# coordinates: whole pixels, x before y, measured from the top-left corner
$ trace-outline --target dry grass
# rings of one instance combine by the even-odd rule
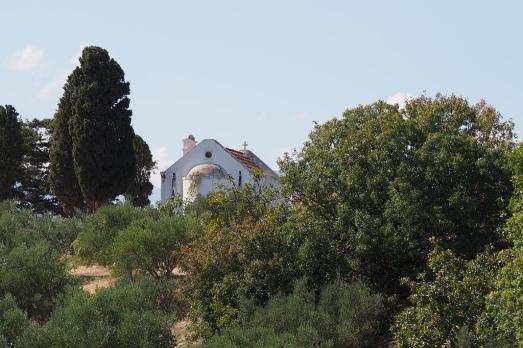
[[[81,266],[74,266],[70,271],[71,274],[79,276],[105,277],[110,277],[112,276],[111,271],[112,273],[111,268],[99,265],[83,266],[79,265]]]
[[[172,333],[176,339],[176,343],[175,348],[187,348],[199,346],[203,343],[203,339],[194,339],[192,330],[191,329],[192,322],[189,319],[185,318],[177,321],[175,325],[172,328]]]
[[[70,271],[71,274],[81,277],[85,280],[82,285],[83,289],[91,294],[95,293],[97,289],[102,288],[111,287],[116,284],[116,278],[113,278],[111,268],[98,265],[84,266],[80,265],[78,266],[73,266]]]
[[[172,334],[175,336],[176,340],[176,345],[175,347],[179,348],[183,348],[190,347],[190,341],[188,338],[188,329],[190,324],[190,320],[184,319],[186,320],[178,320],[174,326],[172,328]]]

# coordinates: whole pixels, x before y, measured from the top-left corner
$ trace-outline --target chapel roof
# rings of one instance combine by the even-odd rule
[[[245,167],[251,172],[252,172],[257,169],[261,169],[260,167],[249,158],[240,151],[235,150],[230,148],[225,148],[226,151],[237,160]]]
[[[217,140],[213,139],[205,139],[198,143],[193,140],[194,137],[189,136],[186,140],[192,140],[194,144],[188,144],[192,146],[186,151],[184,150],[183,156],[161,173],[165,173],[166,171],[171,170],[184,158],[190,154],[194,148],[208,141],[214,142],[222,148],[232,157],[251,173],[256,170],[260,170],[267,176],[277,179],[279,178],[279,175],[273,171],[270,167],[254,154],[252,151],[248,150],[239,151],[231,148],[227,148],[220,144]],[[211,169],[207,167],[205,171],[209,170]],[[200,175],[203,173],[199,173]]]

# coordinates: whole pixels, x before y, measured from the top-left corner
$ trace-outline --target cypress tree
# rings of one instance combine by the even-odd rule
[[[23,140],[21,131],[22,123],[14,107],[7,105],[5,107],[0,105],[0,200],[12,198],[15,192],[14,187],[19,178],[23,156]]]
[[[153,159],[149,146],[139,135],[135,135],[133,142],[133,146],[135,158],[136,167],[134,179],[124,195],[126,200],[130,201],[133,206],[145,206],[150,204],[149,197],[154,187],[150,181],[151,172],[155,167],[156,163]]]
[[[72,118],[73,100],[75,85],[81,72],[77,67],[69,76],[64,88],[64,93],[60,100],[57,110],[53,118],[51,144],[49,154],[50,161],[49,166],[49,182],[51,190],[61,203],[65,214],[70,215],[77,209],[83,208],[83,198],[74,169],[72,151],[73,145],[69,129],[69,124]]]
[[[118,63],[110,57],[107,51],[99,47],[91,46],[84,49],[80,58],[79,76],[74,90],[72,117],[69,126],[72,142],[72,154],[75,174],[86,204],[89,211],[94,211],[101,205],[116,198],[120,194],[124,193],[134,178],[135,168],[135,161],[133,149],[134,132],[131,123],[132,112],[128,109],[130,101],[128,97],[130,90],[129,83],[124,80],[124,72]]]

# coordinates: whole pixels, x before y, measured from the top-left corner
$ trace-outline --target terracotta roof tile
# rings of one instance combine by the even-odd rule
[[[252,160],[245,156],[242,152],[229,148],[225,148],[226,151],[230,154],[251,172],[257,169],[260,169]]]

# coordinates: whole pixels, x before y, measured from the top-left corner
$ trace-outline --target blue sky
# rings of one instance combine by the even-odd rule
[[[464,96],[474,103],[482,99],[493,105],[506,117],[514,120],[519,134],[523,129],[523,19],[523,2],[519,1],[261,1],[38,1],[20,1],[2,3],[0,40],[0,104],[13,104],[24,118],[51,117],[55,111],[65,77],[73,68],[82,46],[88,44],[104,47],[122,66],[131,85],[131,102],[134,129],[149,143],[162,169],[181,155],[181,139],[191,133],[198,139],[215,138],[224,145],[238,148],[245,139],[252,150],[273,167],[283,152],[301,147],[316,120],[320,122],[340,115],[346,108],[396,96],[443,93]]]

